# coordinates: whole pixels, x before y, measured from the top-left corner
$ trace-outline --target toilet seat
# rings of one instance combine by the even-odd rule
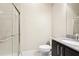
[[[40,45],[39,48],[41,51],[45,52],[48,51],[46,52],[50,51],[51,47],[52,46],[46,45]]]
[[[52,48],[48,45],[40,45],[39,48],[47,49],[51,49]]]

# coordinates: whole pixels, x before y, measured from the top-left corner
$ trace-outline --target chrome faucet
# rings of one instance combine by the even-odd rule
[[[79,34],[75,34],[76,38],[77,41],[79,38]]]

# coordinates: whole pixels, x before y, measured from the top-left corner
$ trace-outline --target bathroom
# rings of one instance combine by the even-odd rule
[[[79,3],[0,3],[0,56],[72,56],[76,55],[74,56],[79,56],[79,46],[78,42],[79,43],[78,39],[79,33],[79,25],[78,21],[79,17]],[[68,51],[70,51],[71,49],[71,52],[69,53],[65,53]],[[66,52],[64,51],[66,50]]]

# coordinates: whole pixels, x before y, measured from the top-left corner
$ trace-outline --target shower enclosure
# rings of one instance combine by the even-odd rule
[[[15,56],[19,55],[20,51],[20,14],[18,10],[14,4],[10,3],[0,3],[0,56]]]

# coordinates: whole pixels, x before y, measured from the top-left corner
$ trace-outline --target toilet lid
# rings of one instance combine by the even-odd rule
[[[51,46],[47,45],[40,45],[40,47],[38,48],[43,49],[51,49]]]

